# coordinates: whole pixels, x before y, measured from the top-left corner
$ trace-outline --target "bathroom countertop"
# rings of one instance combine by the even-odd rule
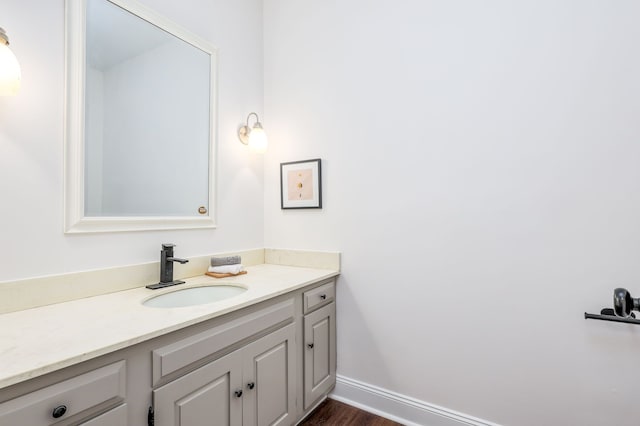
[[[212,278],[204,275],[185,279],[186,284],[159,290],[150,290],[143,287],[14,312],[0,315],[0,389],[5,387],[67,367],[159,336],[260,302],[325,279],[337,276],[339,272],[334,270],[264,264],[247,267],[248,274],[224,279]],[[213,303],[181,308],[152,308],[143,306],[141,302],[149,297],[193,286],[224,283],[238,284],[249,289],[245,292],[232,298]]]

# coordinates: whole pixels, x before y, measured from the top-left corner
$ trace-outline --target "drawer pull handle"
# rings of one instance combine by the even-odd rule
[[[253,382],[251,382],[247,384],[247,386],[250,390],[254,389],[255,385],[255,383]]]
[[[238,398],[240,398],[242,396],[243,392],[242,390],[236,390],[235,392],[235,396]]]
[[[307,345],[309,349],[313,349],[314,345],[313,343],[311,343],[307,344]]]
[[[52,417],[57,419],[58,418],[62,417],[67,411],[67,407],[65,405],[61,405],[53,409],[52,416]]]
[[[324,300],[327,298],[327,295],[325,294],[321,294],[320,297],[323,301]]]

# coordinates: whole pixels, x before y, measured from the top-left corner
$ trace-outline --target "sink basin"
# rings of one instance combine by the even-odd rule
[[[156,296],[148,299],[142,302],[143,305],[149,307],[168,308],[172,308],[192,306],[215,302],[227,299],[243,293],[248,290],[243,287],[228,285],[216,285],[212,286],[193,287],[174,291]]]

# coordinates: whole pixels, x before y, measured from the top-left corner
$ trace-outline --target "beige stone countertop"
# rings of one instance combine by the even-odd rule
[[[4,387],[85,361],[153,338],[257,303],[322,280],[336,276],[340,273],[333,270],[263,264],[246,267],[248,274],[218,280],[204,275],[185,279],[185,284],[158,290],[150,290],[143,287],[14,312],[0,315],[0,389]],[[225,283],[238,285],[248,288],[246,292],[222,301],[194,306],[177,308],[154,308],[143,306],[141,302],[152,296],[190,287]]]

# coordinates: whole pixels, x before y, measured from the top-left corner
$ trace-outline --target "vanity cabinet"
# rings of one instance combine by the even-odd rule
[[[302,419],[335,385],[336,360],[335,279],[329,279],[307,285],[223,314],[149,339],[56,371],[0,389],[0,425],[59,426],[198,426],[204,424],[238,426],[290,426]]]
[[[292,425],[296,416],[295,397],[295,348],[294,344],[295,332],[294,325],[290,324],[255,341],[242,348],[214,361],[163,386],[154,391],[155,426],[194,426],[206,424],[238,426],[279,425]]]
[[[305,309],[304,326],[304,410],[312,408],[317,401],[331,390],[335,384],[336,378],[336,334],[335,285],[333,281],[317,288],[304,293],[304,305]]]

